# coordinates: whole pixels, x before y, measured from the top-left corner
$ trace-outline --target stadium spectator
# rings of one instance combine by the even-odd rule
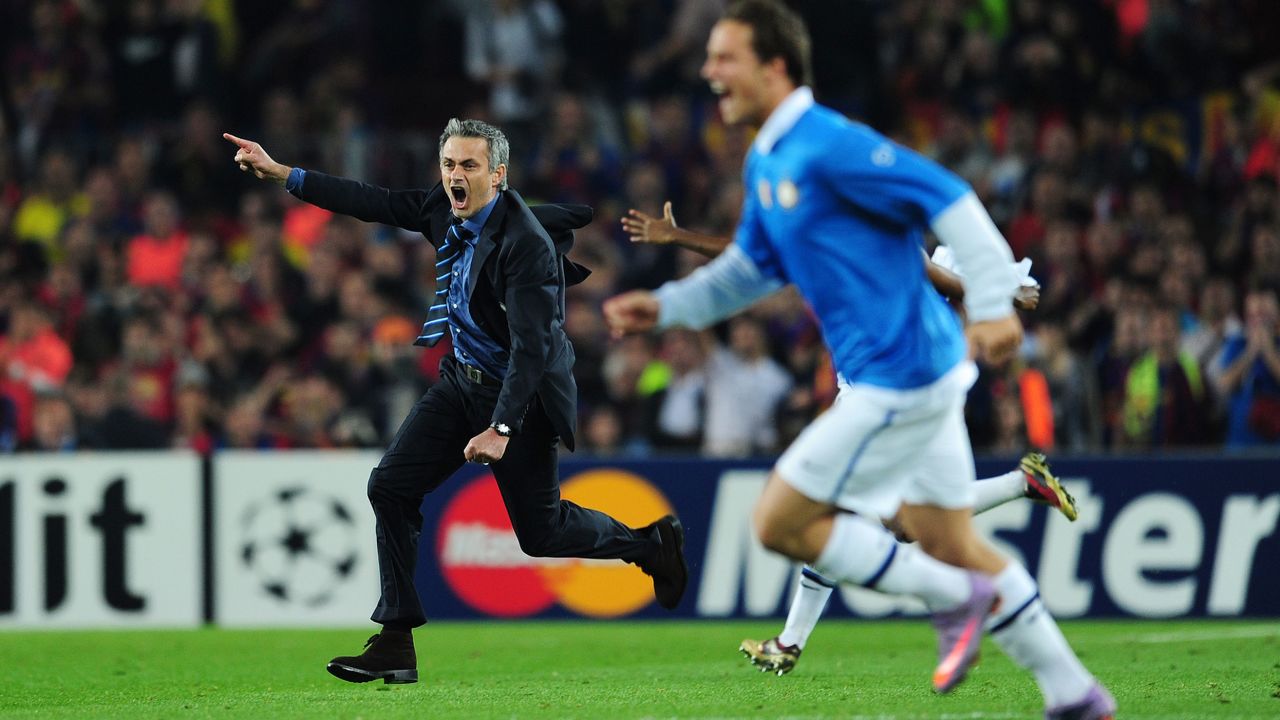
[[[488,107],[495,121],[508,130],[517,159],[528,152],[533,138],[536,116],[546,108],[549,91],[563,61],[562,44],[563,18],[556,4],[548,0],[488,0],[468,5],[465,21],[465,66],[468,77],[489,87]]]
[[[533,196],[556,202],[572,202],[596,205],[606,196],[618,194],[622,187],[623,170],[621,153],[601,128],[602,120],[586,104],[581,96],[568,92],[561,92],[552,100],[544,130],[533,139],[530,155],[527,184]]]
[[[1208,388],[1196,358],[1179,350],[1181,335],[1177,309],[1167,306],[1159,306],[1152,309],[1146,317],[1146,352],[1134,361],[1126,374],[1123,407],[1124,446],[1141,448],[1161,448],[1198,445],[1207,442],[1206,412],[1209,405]]]
[[[1228,338],[1216,363],[1221,369],[1220,386],[1228,395],[1228,409],[1227,446],[1234,448],[1275,444],[1280,442],[1280,347],[1277,336],[1280,331],[1280,307],[1275,290],[1264,286],[1251,290],[1244,299],[1244,329]]]
[[[770,356],[763,321],[748,314],[730,320],[728,343],[710,350],[706,363],[706,404],[702,450],[703,454],[714,457],[746,457],[777,452],[780,440],[776,420],[777,414],[792,385],[792,379],[783,367]]]
[[[649,444],[659,451],[693,453],[700,448],[705,425],[707,378],[706,352],[713,347],[710,339],[704,334],[684,329],[671,329],[662,334],[659,355],[669,373],[661,387],[645,397],[646,409],[645,433]]]
[[[0,337],[0,394],[13,414],[16,443],[27,443],[32,437],[36,396],[41,392],[56,391],[62,388],[71,370],[74,361],[69,346],[56,332],[48,312],[42,304],[32,301],[18,303],[10,312],[8,332]]]
[[[76,186],[76,168],[72,157],[64,150],[53,150],[44,155],[41,167],[39,189],[27,196],[18,207],[13,220],[13,232],[16,240],[38,243],[47,259],[56,260],[62,256],[58,243],[64,228],[68,223],[87,214],[89,210],[88,198]]]
[[[617,409],[612,404],[601,404],[589,411],[583,423],[583,443],[581,448],[585,453],[603,456],[622,454],[626,445],[623,430],[623,421]]]
[[[107,72],[108,64],[90,34],[79,32],[76,26],[86,19],[81,11],[92,10],[92,4],[61,3],[54,0],[36,0],[16,5],[14,15],[21,15],[23,9],[29,8],[25,26],[17,23],[5,29],[8,33],[4,71],[7,85],[6,119],[13,122],[10,140],[20,166],[30,168],[40,165],[38,159],[48,146],[88,144],[95,140],[94,134],[105,113],[119,108],[109,105]]]
[[[128,281],[134,288],[157,287],[176,292],[181,286],[183,262],[189,240],[186,232],[180,227],[180,210],[174,198],[170,193],[157,191],[150,194],[145,202],[143,220],[143,232],[130,239],[126,247]]]
[[[108,48],[112,61],[116,109],[121,123],[128,128],[137,128],[174,118],[180,107],[173,37],[168,28],[161,0],[127,0],[123,12],[112,13],[107,35],[114,40]]]
[[[286,447],[286,443],[267,430],[265,399],[256,393],[249,393],[236,398],[229,406],[222,426],[223,432],[216,447],[236,449],[256,449],[261,450]]]
[[[670,12],[670,18],[665,33],[655,41],[643,43],[641,50],[632,56],[630,68],[633,82],[644,91],[651,92],[655,91],[689,93],[699,88],[701,81],[697,73],[703,59],[704,43],[708,32],[724,8],[724,0],[676,0]]]
[[[186,361],[178,370],[174,403],[175,407],[174,429],[171,435],[173,447],[189,449],[202,454],[209,454],[215,448],[217,425],[217,410],[208,390],[208,373],[200,364]]]
[[[1035,325],[1035,353],[1031,364],[1041,370],[1047,384],[1053,412],[1054,445],[1058,452],[1083,452],[1098,446],[1100,430],[1098,426],[1099,409],[1097,405],[1095,380],[1086,362],[1077,356],[1067,344],[1065,330],[1058,321],[1041,321]]]
[[[22,449],[40,452],[70,452],[80,449],[80,444],[73,407],[66,396],[59,392],[41,392],[36,395],[34,404],[33,435],[30,444]]]

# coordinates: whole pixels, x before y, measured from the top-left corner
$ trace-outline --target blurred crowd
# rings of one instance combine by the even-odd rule
[[[332,215],[238,172],[223,130],[259,141],[278,161],[395,187],[434,185],[437,136],[449,116],[485,118],[505,128],[512,142],[511,184],[532,201],[590,203],[597,219],[578,234],[573,256],[595,272],[569,295],[567,324],[578,353],[582,447],[599,454],[674,452],[726,457],[775,453],[832,400],[837,388],[822,339],[802,301],[787,290],[715,329],[612,340],[599,313],[605,296],[685,275],[706,259],[671,246],[633,243],[617,221],[630,207],[655,215],[671,199],[679,224],[712,235],[731,235],[741,201],[740,167],[751,136],[721,123],[697,69],[722,0],[294,0],[8,0],[0,4],[0,451],[141,448],[381,447],[435,374],[446,343],[426,352],[409,345],[423,316],[434,251],[419,236]],[[1021,354],[1008,368],[985,368],[967,406],[970,431],[978,451],[1006,453],[1280,446],[1280,47],[1280,3],[1262,0],[792,0],[812,29],[817,97],[939,161],[971,181],[1018,256],[1030,258],[1042,291]]]

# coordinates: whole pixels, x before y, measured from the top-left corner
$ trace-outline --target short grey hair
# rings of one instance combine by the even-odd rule
[[[508,139],[500,129],[481,120],[452,118],[448,121],[439,141],[438,153],[442,156],[445,143],[451,137],[474,138],[483,138],[487,142],[490,171],[495,171],[499,165],[509,165],[510,149]],[[498,190],[507,190],[507,179],[505,174],[499,185]]]

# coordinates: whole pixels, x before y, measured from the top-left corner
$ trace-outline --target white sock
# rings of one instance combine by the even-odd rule
[[[835,587],[836,582],[827,579],[806,565],[797,575],[796,590],[791,603],[784,628],[778,637],[779,644],[786,646],[796,645],[802,650],[816,625]]]
[[[1035,581],[1019,563],[1009,562],[1005,569],[992,578],[1000,598],[999,608],[987,619],[986,628],[992,638],[1013,661],[1033,673],[1045,699],[1046,707],[1053,708],[1082,699],[1095,681],[1073,652],[1055,622],[1041,602]]]
[[[838,514],[835,519],[828,543],[812,567],[829,579],[861,585],[884,593],[912,595],[921,598],[932,612],[954,608],[969,598],[970,584],[966,572],[932,558],[914,546],[897,543],[891,534],[878,523],[872,523],[858,515]]]
[[[995,477],[976,480],[974,486],[975,497],[974,514],[981,513],[1008,502],[1025,496],[1025,480],[1021,470],[1015,470]]]

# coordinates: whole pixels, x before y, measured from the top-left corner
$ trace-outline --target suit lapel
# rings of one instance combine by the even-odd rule
[[[500,196],[487,220],[475,247],[469,270],[467,284],[469,301],[476,287],[479,274],[489,255],[497,246],[496,237],[504,224],[506,199],[504,190]]]

